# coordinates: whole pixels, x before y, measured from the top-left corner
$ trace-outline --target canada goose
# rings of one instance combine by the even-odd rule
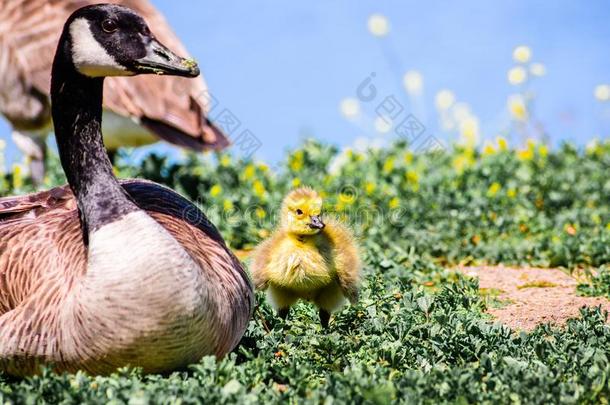
[[[55,46],[59,38],[64,23],[70,14],[80,7],[100,2],[96,0],[0,0],[0,112],[13,126],[13,138],[17,146],[30,159],[32,178],[40,185],[44,176],[44,162],[46,151],[46,137],[52,129],[49,89],[49,81]],[[107,80],[104,102],[104,132],[106,148],[113,153],[121,146],[140,146],[156,142],[159,138],[179,146],[199,151],[209,149],[221,149],[229,145],[227,137],[206,118],[211,101],[205,82],[201,79],[193,80],[177,77],[163,79],[153,76],[144,76],[133,79],[114,77]],[[158,39],[179,54],[187,55],[185,49],[164,18],[147,0],[111,0],[107,3],[116,3],[129,7],[141,15],[154,27]]]
[[[81,8],[68,18],[60,38],[53,66],[51,89],[53,119],[61,161],[70,185],[31,195],[0,199],[0,371],[21,376],[37,373],[41,364],[53,364],[57,371],[85,370],[95,374],[106,374],[121,366],[143,367],[144,372],[163,372],[183,367],[207,354],[222,356],[234,348],[245,331],[253,306],[253,291],[247,275],[216,229],[195,206],[171,190],[151,182],[136,180],[120,183],[115,177],[104,147],[101,133],[103,76],[152,73],[195,77],[200,73],[195,63],[177,56],[154,38],[141,16],[123,6],[102,4]]]
[[[282,318],[286,318],[290,307],[299,299],[311,300],[319,309],[320,320],[323,327],[328,327],[331,313],[340,308],[346,298],[352,303],[357,302],[361,267],[357,244],[351,230],[336,220],[330,218],[322,220],[322,199],[317,192],[309,188],[304,187],[291,191],[282,202],[280,227],[273,235],[258,246],[253,253],[252,274],[256,288],[262,290],[267,290],[269,300]]]

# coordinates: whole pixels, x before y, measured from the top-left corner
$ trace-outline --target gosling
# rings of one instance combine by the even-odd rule
[[[254,251],[252,263],[252,275],[256,289],[267,290],[268,299],[281,318],[286,318],[292,305],[299,299],[311,301],[318,307],[321,325],[327,329],[331,314],[340,308],[347,298],[354,305],[358,300],[361,265],[359,250],[352,232],[344,225],[333,219],[322,219],[322,199],[317,192],[309,188],[303,187],[290,192],[282,202],[280,225],[270,238],[261,243]]]

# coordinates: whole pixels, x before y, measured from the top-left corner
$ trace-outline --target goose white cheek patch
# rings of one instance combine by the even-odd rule
[[[117,63],[115,59],[110,55],[94,37],[87,20],[83,18],[78,18],[71,23],[70,28],[70,32],[72,39],[72,60],[77,70],[84,75],[92,77],[113,76],[128,76],[133,74],[124,67]]]

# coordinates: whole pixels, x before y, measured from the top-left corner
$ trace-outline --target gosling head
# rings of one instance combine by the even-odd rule
[[[83,75],[90,77],[127,76],[150,73],[194,77],[200,75],[196,62],[178,56],[171,51],[157,40],[142,17],[132,10],[122,6],[106,4],[99,4],[81,8],[75,11],[66,22],[60,41],[63,45],[57,52],[63,52],[65,59],[71,60],[76,70]]]
[[[322,212],[322,198],[314,190],[304,187],[291,191],[285,198],[282,204],[281,215],[281,223],[283,228],[290,233],[299,236],[315,235],[321,231],[325,225],[321,218]]]

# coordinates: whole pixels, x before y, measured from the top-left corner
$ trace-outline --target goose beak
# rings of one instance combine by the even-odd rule
[[[326,226],[325,225],[318,214],[314,216],[310,216],[310,221],[309,227],[313,229],[322,229]]]
[[[146,45],[147,54],[142,58],[135,61],[134,66],[135,73],[140,74],[153,73],[161,75],[171,75],[187,77],[197,77],[200,73],[199,67],[195,61],[191,59],[186,59],[179,56],[174,53],[154,38],[152,38]]]

